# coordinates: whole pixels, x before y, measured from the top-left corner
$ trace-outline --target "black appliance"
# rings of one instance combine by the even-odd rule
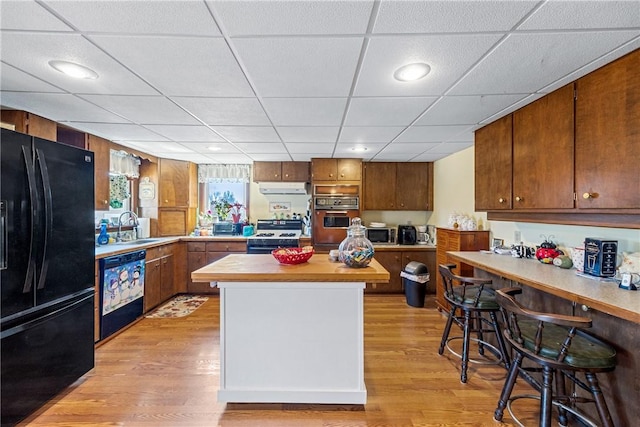
[[[100,259],[100,339],[104,339],[131,323],[143,314],[143,304],[146,249]]]
[[[247,238],[247,254],[266,254],[271,253],[274,249],[290,247],[299,247],[299,239],[301,234],[302,224],[302,220],[258,220],[256,224],[256,234]]]
[[[3,129],[0,144],[1,207],[0,232],[2,239],[0,247],[0,274],[1,420],[2,425],[15,425],[94,367],[94,267],[95,263],[94,218],[94,156],[92,152]]]
[[[415,226],[409,225],[399,225],[398,227],[397,240],[398,244],[403,245],[415,245],[417,242],[417,231]]]

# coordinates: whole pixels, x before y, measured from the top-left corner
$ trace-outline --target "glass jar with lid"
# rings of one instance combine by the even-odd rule
[[[338,257],[340,262],[342,262],[349,267],[358,268],[366,267],[370,262],[374,254],[374,248],[372,243],[365,237],[365,229],[359,217],[356,217],[351,220],[351,225],[347,230],[347,237],[340,243],[338,251],[339,251]]]

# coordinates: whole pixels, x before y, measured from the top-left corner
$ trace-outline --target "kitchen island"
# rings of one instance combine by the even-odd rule
[[[523,293],[516,298],[525,305],[536,310],[568,315],[584,316],[592,319],[593,326],[588,331],[607,341],[615,347],[617,354],[617,366],[613,372],[599,374],[598,379],[616,426],[637,425],[637,421],[640,417],[640,408],[637,404],[640,400],[640,355],[637,351],[640,347],[640,292],[620,289],[616,282],[603,282],[577,275],[575,269],[563,269],[531,259],[514,258],[510,256],[468,251],[470,252],[447,252],[452,258],[474,267],[474,276],[492,278],[494,288],[513,286],[522,287]],[[589,413],[596,419],[595,410]]]
[[[339,404],[365,404],[367,395],[364,379],[364,342],[363,293],[366,283],[383,283],[389,281],[389,273],[374,259],[367,268],[350,268],[341,263],[331,262],[325,254],[316,254],[306,263],[295,265],[280,265],[271,255],[251,254],[231,254],[191,273],[194,282],[215,282],[220,290],[220,386],[217,401],[225,402],[302,403]]]

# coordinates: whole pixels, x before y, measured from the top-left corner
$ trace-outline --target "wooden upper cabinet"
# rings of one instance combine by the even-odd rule
[[[364,210],[396,210],[396,196],[395,192],[396,186],[396,163],[386,162],[367,162],[363,164],[364,176],[364,198],[363,202]]]
[[[15,131],[23,133],[52,141],[57,141],[57,123],[55,122],[25,111],[15,110],[1,110],[1,116],[2,122],[15,125]]]
[[[363,164],[364,176],[364,210],[433,210],[433,164],[424,162],[416,163],[371,162],[367,162]]]
[[[321,158],[313,158],[311,164],[312,179],[315,181],[360,181],[362,178],[362,163],[361,159],[343,159]]]
[[[94,172],[95,192],[94,196],[95,204],[95,210],[109,210],[110,198],[110,179],[109,175],[110,167],[110,156],[111,142],[105,139],[89,134],[87,136],[87,149],[94,153]]]
[[[310,166],[309,162],[254,162],[253,167],[253,182],[277,182],[281,181],[288,182],[309,182],[310,174]]]
[[[510,114],[477,130],[475,134],[475,207],[476,211],[512,209],[512,172],[513,168],[512,159],[512,115]]]
[[[580,209],[640,209],[640,51],[636,50],[630,54],[585,76],[577,81],[576,118],[575,164],[576,180],[577,206]]]
[[[572,83],[553,92],[513,113],[513,209],[533,209],[574,208],[574,84]]]
[[[159,207],[189,207],[191,203],[197,203],[197,200],[192,200],[192,187],[197,187],[196,182],[193,182],[192,171],[192,166],[189,162],[162,158],[159,162],[159,192],[160,196],[159,201]]]

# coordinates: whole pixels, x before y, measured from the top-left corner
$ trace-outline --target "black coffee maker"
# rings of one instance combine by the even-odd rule
[[[415,245],[417,242],[417,231],[414,225],[399,225],[398,227],[397,240],[398,244],[403,245]]]

